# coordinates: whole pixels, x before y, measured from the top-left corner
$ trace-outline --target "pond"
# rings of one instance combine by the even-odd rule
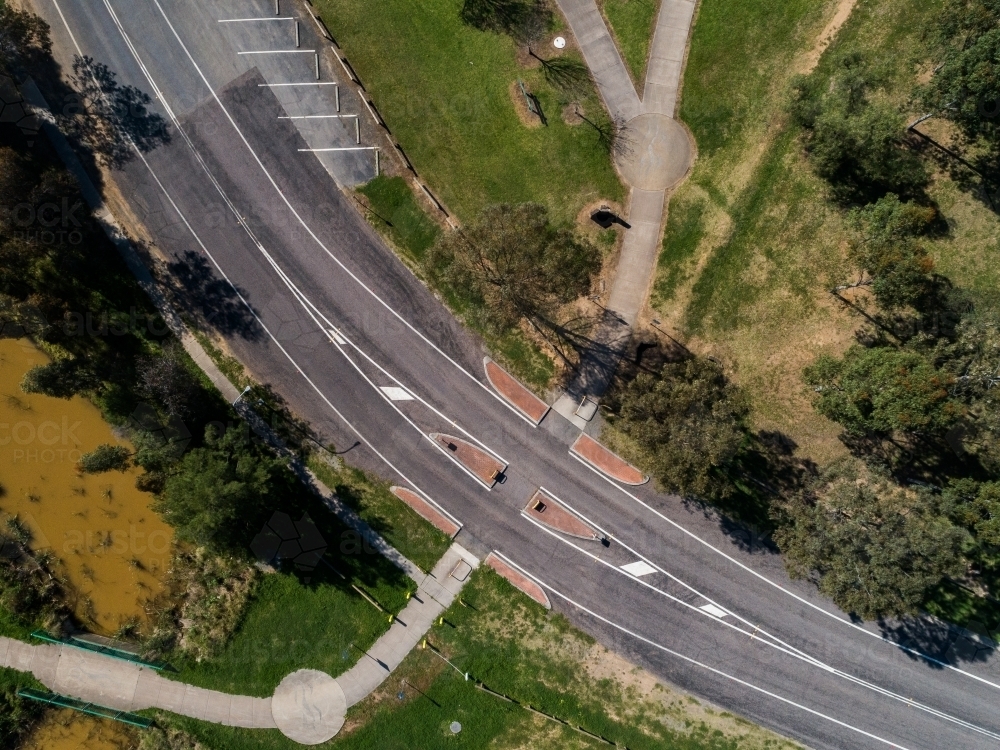
[[[170,561],[172,529],[149,507],[153,496],[135,488],[137,469],[86,476],[76,466],[81,455],[103,443],[130,445],[113,432],[94,405],[80,396],[67,400],[22,392],[18,384],[31,367],[48,362],[46,355],[26,340],[0,339],[0,521],[15,514],[31,532],[33,550],[49,549],[58,558],[61,571],[69,585],[72,606],[81,625],[90,631],[109,636],[130,622],[149,623],[148,605],[163,591],[161,578]]]

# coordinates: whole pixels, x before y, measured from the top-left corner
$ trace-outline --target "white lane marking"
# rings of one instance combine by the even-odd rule
[[[644,561],[640,560],[635,562],[620,566],[622,570],[627,572],[634,576],[638,577],[657,572],[655,568],[654,568]]]
[[[277,87],[302,86],[338,86],[339,84],[335,82],[321,82],[314,81],[310,82],[297,82],[283,83],[269,83],[257,84],[258,87],[266,87],[270,88]]]
[[[303,227],[328,256],[379,303],[429,346],[497,401],[533,427],[538,426],[443,351],[372,290],[335,255],[327,248],[290,203],[239,128],[189,51],[158,1],[154,0],[155,4],[191,63],[253,157],[282,200]],[[920,658],[939,667],[953,671],[983,684],[1000,689],[1000,685],[928,655],[920,651],[892,641],[885,637],[867,630],[835,614],[828,611],[788,590],[732,557],[650,506],[579,458],[574,457],[597,475],[644,507],[703,545],[757,578],[815,610],[858,631]],[[262,84],[267,85],[308,85],[304,84]],[[60,10],[60,16],[68,30],[68,26]],[[120,33],[125,33],[119,24]],[[323,83],[314,83],[310,85],[323,85]],[[104,3],[110,8],[108,0]]]
[[[748,573],[801,603],[837,622],[849,626],[857,631],[919,658],[937,667],[950,670],[995,689],[1000,689],[1000,684],[991,681],[912,648],[870,631],[835,614],[830,612],[787,589],[717,548],[683,526],[668,517],[640,499],[625,488],[619,485],[582,459],[570,453],[571,456],[641,506],[691,538]]]
[[[174,27],[158,0],[153,1],[183,51],[250,154],[274,189],[294,217],[321,249],[353,280],[374,299],[437,353],[467,377],[498,403],[536,429],[538,425],[532,421],[462,366],[427,337],[369,287],[352,271],[324,244],[296,210],[275,180],[236,123]],[[259,86],[304,85],[310,84],[258,84]],[[316,82],[311,85],[323,85],[323,82]],[[372,110],[363,96],[362,100]],[[330,85],[337,85],[333,82],[326,82]]]
[[[296,49],[269,50],[243,51],[237,51],[238,56],[239,55],[277,54],[296,53],[305,53],[314,54],[318,51],[314,49]]]
[[[296,150],[299,152],[334,152],[353,151],[378,150],[378,146],[361,146],[357,147],[342,147],[320,148],[300,148]]]
[[[285,119],[291,120],[306,119],[325,119],[336,118],[340,119],[357,118],[358,114],[329,114],[325,115],[317,115],[295,116],[280,116],[276,119],[280,120]]]
[[[297,371],[342,422],[381,460],[417,492],[459,525],[463,525],[451,514],[442,508],[410,478],[374,446],[357,427],[338,410],[270,331],[232,282],[209,251],[152,168],[148,161],[132,140],[128,139],[130,144],[153,178],[161,191],[199,246],[233,290],[236,295],[272,341]],[[109,0],[103,1],[124,40],[166,111],[228,206],[236,215],[240,223],[256,243],[248,227],[213,177],[185,132],[180,127],[176,117],[163,96],[124,29]],[[75,39],[58,4],[58,0],[53,0],[66,29],[81,58],[83,53]]]
[[[726,616],[727,612],[714,604],[708,603],[697,608],[717,618],[721,618]]]
[[[219,19],[217,23],[251,22],[270,21],[292,21],[297,20],[293,17],[264,17],[260,18],[247,18],[225,19]]]
[[[497,556],[544,588],[548,590],[572,606],[598,620],[618,630],[663,652],[745,687],[854,732],[887,745],[898,750],[908,750],[906,747],[803,705],[687,656],[640,635],[587,608],[530,573],[499,551],[494,551]]]
[[[395,386],[384,386],[379,388],[391,401],[407,401],[415,399],[406,389]]]
[[[335,335],[338,339],[344,340],[344,336],[334,329],[331,323],[302,292],[298,289],[256,237],[241,215],[213,175],[183,129],[148,71],[131,42],[110,5],[109,0],[105,0],[105,4],[118,26],[119,30],[154,90],[163,102],[164,107],[175,126],[184,138],[196,158],[224,201],[233,213],[259,251],[266,259],[288,288],[304,308],[306,312],[322,330],[327,330],[332,340]],[[488,491],[492,491],[492,487],[483,481],[459,462],[447,451],[421,429],[380,391],[375,384],[352,359],[344,354],[345,358],[365,380],[371,386],[373,390],[384,398],[408,424],[424,438],[429,441],[434,448],[444,455]],[[400,471],[381,455],[370,442],[362,438],[365,442],[374,452],[385,460],[387,464],[408,482],[415,487],[420,494],[430,500],[428,495],[421,490]],[[285,352],[289,359],[317,391],[326,402],[332,406],[331,402],[316,387],[294,360]],[[452,420],[446,417],[421,399],[419,400],[433,410],[440,416],[465,434],[469,434]],[[223,277],[232,287],[232,283],[228,278],[214,258],[206,249],[206,253],[219,270]],[[503,460],[496,454],[475,438],[469,435],[471,439],[483,446],[483,448],[495,456],[499,460]],[[334,412],[339,416],[361,437],[360,432],[353,428],[349,421],[343,418],[339,411],[334,408]],[[454,520],[461,525],[452,515],[439,506],[433,501],[429,501]],[[321,317],[330,329],[325,329],[317,316]],[[352,344],[356,350],[367,356],[360,348]],[[171,29],[173,28],[168,19],[164,16]],[[384,369],[375,363],[377,367],[385,373]],[[338,344],[338,350],[344,353],[342,348]],[[390,375],[389,377],[398,383],[398,380]],[[143,158],[145,164],[152,171],[145,159]],[[249,307],[245,300],[240,296],[241,300]],[[161,189],[166,193],[165,189],[161,184]],[[503,461],[506,467],[509,462]],[[199,244],[204,248],[203,244],[199,240]],[[261,323],[262,327],[267,331],[266,327]],[[183,48],[183,43],[178,40]],[[286,351],[279,345],[283,352]]]
[[[758,642],[785,654],[878,694],[906,704],[931,715],[975,732],[1000,740],[1000,734],[927,705],[912,700],[892,691],[824,663],[817,659],[785,645],[758,638]],[[730,629],[748,636],[752,639],[757,636],[758,630],[749,632],[737,626],[715,617],[700,607],[696,607],[644,581],[640,578],[627,573],[576,544],[565,539],[522,512],[522,516],[541,530],[597,562],[609,568],[691,611],[710,617],[716,622]]]
[[[334,329],[328,329],[328,333],[336,344],[341,345],[346,344],[346,340]]]

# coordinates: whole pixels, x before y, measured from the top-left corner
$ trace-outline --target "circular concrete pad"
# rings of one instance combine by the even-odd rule
[[[636,188],[653,191],[662,190],[673,186],[687,173],[692,160],[691,142],[684,128],[672,118],[657,113],[647,113],[636,117],[626,123],[619,137],[622,145],[620,152],[615,155],[616,166],[627,184]]]
[[[322,743],[334,737],[343,725],[347,706],[343,690],[335,679],[321,671],[304,669],[292,673],[285,677],[275,690],[271,706],[272,715],[277,726],[285,736],[301,744],[314,745]]]

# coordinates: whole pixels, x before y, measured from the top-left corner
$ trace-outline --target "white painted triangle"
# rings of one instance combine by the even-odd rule
[[[726,611],[712,603],[711,603],[700,606],[699,609],[713,616],[721,619],[723,617],[727,615]]]
[[[393,386],[384,386],[379,389],[392,401],[402,401],[413,400],[413,396],[404,388]]]
[[[637,561],[620,567],[630,574],[638,577],[641,576],[656,572],[656,569],[643,561]]]

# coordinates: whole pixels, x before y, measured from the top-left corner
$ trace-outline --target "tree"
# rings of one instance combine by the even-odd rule
[[[635,459],[665,488],[687,495],[718,498],[728,495],[731,490],[724,471],[737,455],[745,439],[744,421],[748,412],[747,404],[738,389],[727,381],[720,365],[708,359],[692,358],[683,362],[666,364],[657,377],[642,372],[623,390],[613,428],[624,434],[635,447]]]
[[[86,473],[102,473],[113,470],[122,472],[127,471],[130,465],[131,452],[126,447],[107,444],[101,444],[93,451],[83,454],[79,462],[81,470]]]
[[[843,57],[829,84],[816,74],[796,80],[794,87],[793,116],[806,131],[806,150],[817,174],[829,182],[838,200],[870,199],[889,191],[907,194],[918,192],[927,181],[926,170],[917,155],[904,148],[905,121],[901,110],[879,99],[873,100],[869,95],[878,82],[865,63],[857,54]]]
[[[887,477],[863,470],[850,461],[835,465],[810,487],[781,506],[780,525],[774,537],[785,557],[786,566],[793,577],[815,577],[820,590],[846,611],[868,619],[913,614],[943,580],[964,575],[966,564],[964,554],[973,544],[967,531],[952,524],[940,511],[937,500],[930,491],[902,489]]]
[[[947,431],[965,411],[964,406],[949,393],[955,379],[951,375],[937,368],[921,354],[910,350],[887,347],[867,348],[855,344],[839,359],[824,355],[804,371],[805,380],[816,392],[816,408],[821,414],[840,424],[850,433],[856,435],[890,435],[896,431],[915,434]]]
[[[872,290],[880,306],[886,310],[913,305],[929,296],[934,286],[933,270],[934,262],[918,239],[927,229],[936,216],[935,209],[901,201],[895,194],[890,193],[874,203],[852,211],[849,218],[857,234],[850,247],[852,260],[870,276]]]
[[[192,543],[209,546],[219,550],[243,549],[262,522],[261,518],[268,509],[279,502],[270,496],[289,481],[289,474],[283,462],[254,447],[247,434],[236,429],[230,429],[221,434],[212,426],[206,429],[204,446],[189,451],[166,478],[164,489],[154,506],[176,530],[179,538]]]
[[[47,56],[51,50],[51,43],[48,24],[40,17],[28,12],[15,9],[7,2],[0,4],[0,72],[13,74],[30,65],[32,61],[43,55]]]
[[[46,364],[33,367],[22,377],[21,388],[25,393],[38,393],[54,397],[68,399],[80,392],[96,387],[99,383],[92,373],[88,372],[82,364],[74,360],[60,360]]]
[[[593,274],[600,268],[600,252],[589,242],[575,238],[571,231],[551,226],[546,208],[536,203],[492,205],[483,210],[475,223],[441,236],[429,254],[429,265],[432,273],[448,287],[471,303],[486,326],[500,332],[511,329],[523,318],[544,322],[560,304],[566,303],[589,291]]]
[[[138,391],[142,396],[153,400],[162,405],[169,415],[181,419],[187,419],[192,416],[199,394],[199,387],[193,376],[181,360],[180,348],[175,345],[166,347],[162,356],[146,356],[138,358],[136,365],[139,382]]]
[[[995,0],[953,0],[947,6],[939,24],[939,35],[947,50],[924,93],[925,103],[935,111],[957,123],[967,138],[972,139],[982,136],[994,139],[1000,134],[1000,36],[1000,3]]]

